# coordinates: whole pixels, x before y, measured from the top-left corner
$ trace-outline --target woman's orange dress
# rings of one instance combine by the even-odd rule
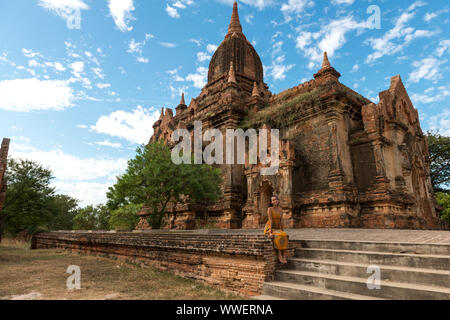
[[[272,216],[272,226],[270,224],[270,220],[267,221],[264,231],[265,236],[266,235],[270,234],[270,228],[272,227],[272,232],[274,236],[273,240],[274,246],[276,249],[281,250],[286,250],[288,247],[288,239],[286,234],[281,228],[281,213],[276,213],[271,206],[269,212]]]

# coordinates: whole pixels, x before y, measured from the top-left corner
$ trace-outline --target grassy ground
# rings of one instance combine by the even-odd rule
[[[4,239],[0,245],[0,299],[7,299],[17,295],[29,295],[39,299],[97,300],[108,299],[114,300],[135,299],[160,300],[158,299],[177,300],[244,299],[237,295],[224,292],[192,280],[176,276],[168,272],[162,272],[150,267],[142,267],[113,259],[68,253],[60,249],[40,250],[29,250],[29,244],[8,239]],[[66,271],[69,265],[78,265],[81,270],[81,290],[70,290],[66,288],[66,282],[69,275]]]

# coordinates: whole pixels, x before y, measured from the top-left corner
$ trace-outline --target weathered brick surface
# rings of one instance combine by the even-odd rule
[[[6,193],[6,182],[4,178],[4,175],[6,171],[7,163],[7,159],[10,141],[10,139],[8,139],[4,138],[1,145],[0,152],[0,212],[2,209],[4,204]]]
[[[264,281],[272,279],[275,269],[280,267],[271,241],[266,236],[251,234],[219,234],[213,235],[166,233],[149,234],[145,233],[69,232],[54,232],[37,234],[32,239],[32,249],[60,248],[92,254],[105,255],[141,263],[155,267],[161,270],[169,270],[180,276],[193,278],[218,287],[245,295],[260,295]],[[293,255],[292,249],[288,255]]]

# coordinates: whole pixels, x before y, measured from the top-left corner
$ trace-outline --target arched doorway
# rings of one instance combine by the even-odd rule
[[[261,217],[260,222],[261,226],[265,225],[268,219],[267,214],[267,210],[270,205],[271,207],[271,198],[273,193],[273,189],[271,183],[268,181],[263,181],[260,190],[261,190],[260,197],[259,209],[260,217]]]

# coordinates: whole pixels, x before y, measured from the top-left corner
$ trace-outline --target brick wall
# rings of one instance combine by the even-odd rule
[[[9,149],[10,139],[8,139],[4,138],[1,145],[0,152],[0,212],[2,209],[4,204],[6,192],[6,182],[4,179],[4,175],[6,171],[7,161],[8,151]]]
[[[104,255],[136,262],[155,267],[160,270],[168,270],[178,275],[196,279],[213,286],[245,295],[261,295],[264,281],[271,280],[276,269],[280,267],[271,240],[263,235],[235,234],[187,234],[170,232],[162,233],[119,233],[97,232],[60,232],[55,232],[36,234],[32,240],[32,249],[61,248],[92,254]]]

